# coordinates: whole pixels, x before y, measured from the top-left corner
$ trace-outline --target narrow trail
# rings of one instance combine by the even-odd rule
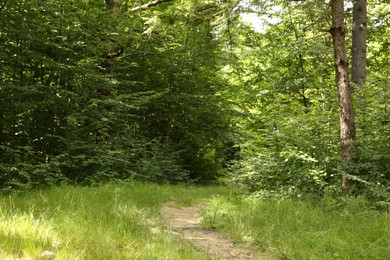
[[[164,204],[160,212],[162,219],[167,222],[169,228],[172,233],[179,235],[190,241],[196,247],[207,252],[210,257],[214,259],[240,259],[244,260],[249,259],[262,259],[259,257],[254,255],[247,245],[240,245],[225,237],[216,230],[201,226],[200,205],[189,206],[185,207],[175,207],[173,201]]]

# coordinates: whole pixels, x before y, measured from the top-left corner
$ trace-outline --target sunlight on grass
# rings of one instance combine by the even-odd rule
[[[207,200],[202,210],[204,224],[222,230],[238,241],[249,242],[260,251],[284,259],[386,259],[390,254],[390,214],[371,210],[362,199],[350,198],[343,203],[330,203],[322,200],[314,206],[307,202],[287,200],[281,201],[261,200],[242,195],[238,190],[215,186],[203,187],[192,185],[163,185],[139,183],[112,183],[99,187],[60,187],[18,195],[0,197],[0,259],[49,259],[53,256],[57,259],[209,259],[204,253],[197,250],[187,241],[168,232],[159,216],[159,210],[163,202],[174,200],[178,206],[194,204]]]
[[[51,224],[43,219],[36,218],[31,214],[22,213],[6,216],[3,209],[1,209],[0,226],[0,248],[2,249],[0,255],[1,258],[7,258],[24,256],[35,257],[40,257],[44,251],[51,251],[56,249],[61,243],[60,238],[52,228]],[[8,251],[8,255],[4,253]]]
[[[213,194],[229,194],[229,189],[218,187],[200,187],[188,185],[178,185],[174,186],[139,183],[113,183],[98,187],[62,187],[20,195],[0,197],[0,259],[50,259],[44,254],[53,256],[57,259],[207,259],[207,256],[179,237],[174,236],[167,231],[159,216],[159,208],[163,202],[174,199],[182,204],[189,204],[213,197]]]
[[[269,201],[250,198],[228,197],[219,197],[211,200],[203,209],[204,223],[209,226],[220,228],[237,240],[250,242],[262,252],[269,252],[276,256],[285,259],[387,259],[390,254],[390,223],[389,214],[375,211],[364,205],[364,200],[352,199],[341,206],[333,207],[326,205],[313,206],[308,203],[296,201]]]

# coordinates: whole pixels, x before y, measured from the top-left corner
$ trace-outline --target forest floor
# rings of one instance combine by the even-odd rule
[[[197,248],[206,252],[212,259],[263,259],[263,257],[258,256],[253,253],[249,245],[236,243],[223,235],[215,229],[203,227],[201,224],[201,218],[200,214],[202,203],[194,205],[181,207],[176,206],[175,201],[170,201],[164,204],[160,212],[161,218],[166,222],[171,233],[178,235],[191,242]]]

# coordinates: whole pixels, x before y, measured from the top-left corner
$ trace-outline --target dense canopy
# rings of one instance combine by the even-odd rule
[[[367,51],[362,52],[367,60],[367,75],[364,81],[350,83],[357,134],[351,140],[351,154],[346,159],[340,140],[339,108],[332,35],[333,6],[328,1],[316,0],[301,1],[233,0],[220,1],[170,0],[144,1],[104,0],[0,0],[0,187],[4,192],[49,186],[63,183],[92,184],[115,179],[135,179],[173,183],[184,182],[237,181],[245,183],[262,196],[296,196],[333,192],[341,187],[342,176],[350,180],[351,189],[389,203],[390,165],[390,116],[389,109],[390,5],[380,1],[369,1],[367,23],[358,28],[367,32]],[[352,59],[352,27],[353,3],[345,2],[345,28],[341,36],[346,38],[347,60]]]

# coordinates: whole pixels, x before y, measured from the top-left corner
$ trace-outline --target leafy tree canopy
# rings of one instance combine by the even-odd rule
[[[389,65],[389,4],[374,0],[368,7],[367,74],[364,108],[356,97],[354,101],[357,129],[356,152],[350,163],[340,161],[338,108],[333,59],[330,6],[325,1],[204,1],[186,0],[176,1],[64,0],[28,1],[2,0],[0,4],[0,100],[0,182],[2,190],[7,191],[58,184],[63,182],[89,184],[115,179],[135,178],[159,182],[210,181],[225,179],[245,182],[261,194],[297,196],[338,191],[340,176],[346,172],[358,183],[355,188],[388,203],[390,141],[388,103]],[[351,45],[350,38],[352,10],[346,9],[347,47]],[[259,26],[253,27],[245,17],[250,17]]]

